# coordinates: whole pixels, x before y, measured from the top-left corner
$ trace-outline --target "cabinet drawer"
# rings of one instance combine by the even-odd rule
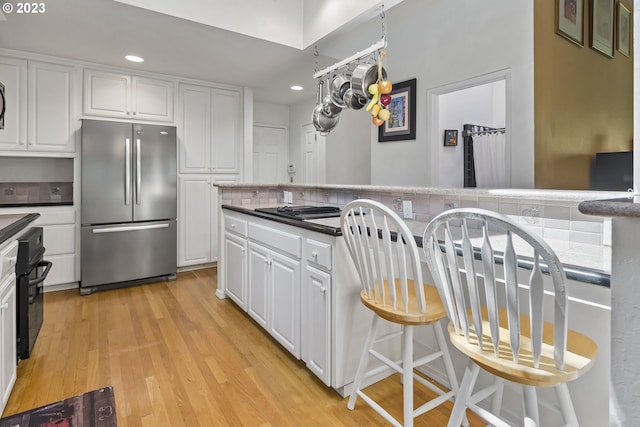
[[[34,223],[35,226],[41,226],[55,224],[75,224],[75,209],[53,210],[51,209],[47,210],[43,209],[39,211],[40,217],[35,220]]]
[[[226,215],[225,218],[225,228],[227,231],[235,233],[245,237],[247,236],[247,221]]]
[[[6,246],[0,250],[0,279],[14,271],[17,260],[18,245],[18,241],[14,240]]]
[[[301,258],[301,236],[275,229],[250,222],[248,225],[248,234],[250,238],[268,245],[278,250],[292,255],[297,258]]]
[[[307,239],[305,243],[305,256],[308,261],[330,270],[331,270],[332,266],[332,248],[330,244],[310,239]]]
[[[45,287],[54,285],[71,283],[79,281],[76,277],[76,259],[74,254],[67,254],[65,255],[57,255],[51,256],[45,255],[45,259],[53,263],[51,270],[44,282]]]
[[[45,226],[43,230],[43,240],[46,250],[46,255],[73,254],[75,251],[75,246],[76,236],[75,232],[76,228],[75,225],[51,225],[49,226]]]

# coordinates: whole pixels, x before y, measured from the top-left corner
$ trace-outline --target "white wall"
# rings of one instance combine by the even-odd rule
[[[533,188],[534,121],[533,116],[533,0],[459,0],[454,2],[447,0],[405,0],[386,13],[386,26],[388,38],[388,53],[385,59],[385,67],[392,83],[416,77],[417,81],[417,105],[416,140],[385,143],[377,143],[377,130],[369,126],[371,137],[371,182],[378,185],[436,185],[430,173],[429,163],[434,157],[434,149],[442,142],[435,139],[429,140],[427,126],[428,116],[426,94],[428,90],[501,70],[510,69],[510,99],[507,114],[511,119],[512,157],[513,168],[512,187]],[[345,58],[369,46],[380,38],[380,18],[375,18],[346,35],[329,38],[319,45],[321,54],[339,58]]]
[[[272,104],[254,101],[253,106],[253,124],[273,125],[287,127],[289,127],[290,115],[290,107],[286,105],[282,105]]]
[[[439,181],[435,184],[440,187],[452,187],[457,188],[464,187],[464,170],[463,166],[464,154],[464,145],[462,133],[464,124],[472,124],[499,128],[505,126],[505,81],[503,81],[482,85],[445,94],[439,96],[439,125],[440,143],[437,144]],[[444,146],[443,142],[445,129],[458,129],[458,146]]]

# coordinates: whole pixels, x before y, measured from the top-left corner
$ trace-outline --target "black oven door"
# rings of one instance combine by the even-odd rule
[[[43,294],[42,290],[43,282],[46,278],[53,264],[49,261],[41,260],[34,265],[28,275],[19,276],[17,280],[18,284],[18,306],[19,304],[18,335],[19,339],[18,346],[18,354],[20,359],[25,359],[29,358],[42,324],[43,322]]]

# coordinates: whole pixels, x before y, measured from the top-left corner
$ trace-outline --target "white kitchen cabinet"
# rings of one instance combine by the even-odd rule
[[[0,81],[5,85],[6,107],[4,129],[0,129],[0,150],[26,150],[27,134],[27,60],[4,57],[0,57]]]
[[[241,172],[242,134],[242,122],[241,95],[239,90],[224,89],[190,84],[179,84],[179,120],[180,125],[178,131],[180,173],[206,173],[237,174]]]
[[[79,272],[76,265],[76,251],[79,237],[77,233],[75,207],[49,207],[47,208],[28,208],[34,212],[38,212],[42,215],[34,221],[33,225],[43,227],[43,243],[46,249],[45,259],[54,263],[43,285],[45,291],[54,290],[58,286],[71,284],[79,281]]]
[[[302,352],[301,357],[307,367],[327,385],[331,385],[331,369],[330,365],[331,355],[331,342],[330,338],[331,326],[330,308],[331,294],[331,273],[308,265],[305,269],[302,284],[303,300],[302,305],[303,309],[302,322],[301,345]]]
[[[28,61],[28,150],[40,151],[74,152],[76,145],[76,137],[80,124],[75,109],[75,86],[76,72],[75,67],[42,62]]]
[[[248,314],[265,329],[283,346],[296,357],[300,358],[300,261],[253,242],[249,242],[248,251]]]
[[[83,111],[84,115],[164,122],[173,122],[174,114],[174,85],[172,81],[109,72],[89,69],[84,69]]]
[[[76,69],[69,65],[0,57],[0,80],[5,84],[7,92],[7,109],[4,130],[0,130],[0,151],[66,152],[71,153],[75,151],[77,130],[80,124],[76,110],[75,91]]]
[[[184,175],[179,177],[178,243],[178,266],[186,266],[210,263],[217,259],[217,230],[215,226],[217,222],[217,209],[213,209],[212,205],[217,199],[217,187],[212,185],[213,181],[210,175]]]
[[[226,254],[226,263],[223,265],[219,265],[219,274],[224,276],[223,280],[227,284],[226,293],[239,307],[246,311],[247,309],[247,284],[246,280],[247,270],[247,222],[231,215],[226,215],[224,219],[224,240],[222,252]]]
[[[3,411],[8,399],[16,379],[17,367],[17,345],[16,290],[16,282],[15,267],[17,256],[18,244],[17,240],[12,239],[4,242],[0,246],[0,390],[2,399],[0,403],[0,414]]]

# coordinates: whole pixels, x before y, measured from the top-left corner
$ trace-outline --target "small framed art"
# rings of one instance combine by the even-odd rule
[[[613,58],[614,42],[614,0],[591,0],[590,6],[590,47],[608,57]]]
[[[556,0],[556,16],[555,29],[556,33],[571,41],[579,46],[583,46],[583,20],[584,0]]]
[[[629,57],[631,52],[631,12],[622,2],[618,2],[617,5],[617,50],[625,56]]]
[[[458,142],[458,130],[445,130],[444,133],[444,146],[457,146]]]
[[[387,108],[388,108],[391,114],[390,118],[384,124],[379,127],[379,142],[406,140],[416,140],[416,79],[409,80],[393,84],[393,89],[390,93],[391,101]]]

